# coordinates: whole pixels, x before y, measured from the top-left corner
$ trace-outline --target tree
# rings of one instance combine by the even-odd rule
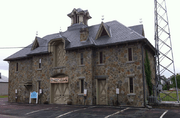
[[[180,88],[180,75],[177,74],[176,77],[177,83],[177,87]],[[175,77],[174,77],[170,80],[174,83],[172,84],[173,86],[171,87],[176,87],[175,81]]]

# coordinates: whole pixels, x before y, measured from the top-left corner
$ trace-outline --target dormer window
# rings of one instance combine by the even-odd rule
[[[36,37],[32,45],[31,51],[32,50],[33,50],[39,47],[39,43],[38,42],[37,37]]]
[[[102,22],[100,26],[99,25],[99,29],[96,35],[96,38],[94,39],[98,39],[100,37],[108,35],[106,36],[111,37],[111,31],[110,27]]]
[[[76,23],[79,23],[79,17],[80,16],[76,15]]]

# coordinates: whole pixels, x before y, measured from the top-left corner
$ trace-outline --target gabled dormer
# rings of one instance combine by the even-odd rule
[[[32,45],[31,50],[33,50],[39,47],[39,43],[38,42],[37,37],[36,37]]]
[[[98,31],[96,35],[96,38],[94,39],[98,39],[99,37],[107,35],[109,37],[111,37],[111,31],[110,27],[102,22],[100,26],[99,27]]]
[[[88,24],[87,21],[92,18],[89,13],[88,10],[83,10],[79,8],[77,9],[74,8],[72,12],[67,15],[71,18],[71,25],[76,24],[83,24],[87,25]]]

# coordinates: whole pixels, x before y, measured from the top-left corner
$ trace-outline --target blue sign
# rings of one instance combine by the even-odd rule
[[[34,91],[34,92],[31,93],[31,98],[36,98],[37,100],[38,94],[38,93]]]

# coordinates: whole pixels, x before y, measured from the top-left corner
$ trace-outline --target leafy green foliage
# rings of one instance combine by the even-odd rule
[[[170,93],[170,96],[166,96],[164,93],[160,93],[160,98],[163,98],[162,101],[178,101],[176,99],[172,99],[177,97],[176,91],[173,92],[172,93],[170,93],[171,91],[167,91],[167,94]],[[178,93],[180,97],[180,92]],[[166,96],[165,98],[162,97]],[[170,98],[173,97],[173,98]],[[171,96],[171,97],[170,97]]]
[[[150,62],[149,62],[147,50],[146,51],[145,64],[144,62],[145,68],[146,80],[148,87],[149,91],[149,95],[152,95],[152,88],[151,77],[151,73]]]
[[[177,85],[178,88],[180,88],[180,75],[176,75]],[[173,86],[171,87],[176,87],[175,81],[175,77],[174,77],[170,80],[174,83],[172,84]]]
[[[168,89],[173,88],[173,85],[169,83],[167,83],[163,86],[163,90],[170,90]]]
[[[4,96],[0,96],[0,98],[7,98],[9,96],[6,95],[2,95]]]

